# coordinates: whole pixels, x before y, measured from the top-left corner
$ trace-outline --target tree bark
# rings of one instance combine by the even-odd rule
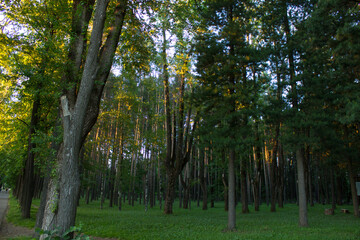
[[[307,227],[308,225],[307,209],[306,188],[305,184],[304,163],[304,152],[303,148],[301,148],[296,150],[297,169],[298,175],[298,181],[299,201],[299,226],[302,227]]]
[[[270,211],[275,213],[276,209],[276,202],[278,195],[276,189],[277,191],[277,171],[278,167],[277,167],[278,147],[278,142],[280,127],[280,123],[277,123],[277,124],[275,128],[275,136],[273,140],[273,144],[271,160],[270,165],[270,180],[271,182],[270,187],[271,203],[271,207]]]
[[[283,208],[284,206],[284,167],[285,163],[284,159],[284,155],[282,145],[283,144],[279,143],[279,158],[278,177],[278,204],[279,208]]]
[[[75,78],[78,74],[82,60],[84,40],[74,38],[71,43],[68,64],[73,71],[66,71],[65,76],[66,82],[72,83],[73,88],[65,91],[65,95],[61,96],[61,103],[60,107],[62,111],[61,115],[63,128],[63,141],[57,156],[58,162],[57,173],[58,179],[53,178],[50,182],[42,229],[46,230],[50,230],[55,226],[59,227],[61,233],[63,233],[71,227],[75,225],[75,222],[80,183],[79,172],[79,153],[83,143],[87,135],[95,123],[99,112],[99,105],[103,89],[111,68],[112,62],[118,42],[126,10],[127,1],[119,1],[116,6],[114,14],[115,17],[103,47],[101,47],[106,16],[106,11],[109,1],[107,0],[99,0],[96,5],[91,37],[90,42],[85,61],[78,91],[76,87],[77,80]],[[73,23],[72,27],[74,31],[78,30],[82,33],[84,26],[87,26],[90,17],[85,20],[76,21],[79,16],[76,10],[78,7],[88,13],[92,7],[85,4],[79,1],[74,1]],[[80,18],[88,14],[80,14]],[[80,23],[80,28],[76,23]],[[41,239],[46,237],[44,234]]]
[[[353,206],[354,216],[359,217],[360,217],[359,206],[358,198],[357,193],[355,177],[356,175],[354,174],[353,167],[351,159],[348,159],[348,168],[349,178],[351,190],[352,200]]]
[[[227,228],[230,232],[236,229],[236,214],[235,195],[235,191],[236,187],[235,180],[235,150],[230,150],[230,153],[228,167],[228,207],[229,205],[228,214],[228,224]]]
[[[241,170],[240,174],[241,176],[241,197],[242,209],[242,213],[249,213],[248,202],[248,197],[247,184],[246,177],[247,165],[247,161],[246,159],[242,159],[241,164]]]
[[[33,106],[31,116],[31,120],[29,128],[28,144],[27,157],[25,163],[25,167],[23,172],[20,191],[21,191],[19,201],[21,209],[21,213],[23,218],[30,218],[30,212],[32,200],[34,193],[35,178],[34,173],[34,168],[35,154],[33,150],[36,146],[36,144],[32,142],[33,135],[38,125],[40,120],[39,116],[40,106],[40,97],[37,93],[34,99]]]
[[[200,157],[200,172],[199,176],[200,184],[202,192],[203,202],[202,208],[203,210],[207,210],[208,209],[207,204],[207,194],[206,177],[205,179],[206,174],[205,167],[206,153],[204,153],[204,150],[198,150],[201,152]]]
[[[228,194],[229,190],[228,189],[228,185],[225,178],[225,174],[223,172],[222,176],[222,180],[224,188],[224,210],[227,211],[229,210],[229,201]]]
[[[176,171],[173,169],[168,169],[166,170],[167,176],[167,182],[166,195],[164,205],[164,213],[167,214],[172,214],[173,212],[173,202],[174,198],[175,184],[177,176]]]

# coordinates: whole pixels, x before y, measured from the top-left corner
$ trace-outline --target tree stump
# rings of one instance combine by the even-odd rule
[[[330,208],[332,209],[325,209],[325,213],[324,211],[325,215],[334,215],[334,209]]]

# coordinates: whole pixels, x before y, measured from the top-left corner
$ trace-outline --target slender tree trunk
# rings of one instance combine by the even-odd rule
[[[278,195],[276,189],[277,191],[277,172],[278,166],[277,168],[278,150],[278,142],[280,127],[280,123],[278,123],[275,128],[275,134],[272,152],[270,167],[270,180],[271,182],[270,187],[271,203],[271,207],[270,211],[273,212],[277,211],[276,210],[276,202]]]
[[[229,206],[228,191],[228,185],[225,178],[225,174],[223,172],[222,176],[222,180],[224,188],[224,210],[227,211],[229,210]]]
[[[206,177],[205,165],[206,157],[206,153],[204,153],[204,150],[198,150],[201,152],[200,155],[200,170],[199,177],[201,189],[202,190],[203,204],[202,208],[203,210],[207,210],[207,189],[205,175]]]
[[[247,165],[247,161],[246,159],[242,159],[241,164],[241,173],[240,171],[241,178],[241,197],[242,209],[242,213],[249,213],[248,202],[248,193],[246,177]]]
[[[230,150],[230,153],[228,167],[228,207],[229,205],[228,214],[228,224],[227,229],[231,231],[235,230],[236,228],[236,214],[235,195],[235,191],[236,187],[235,180],[235,150]]]
[[[331,199],[332,205],[332,209],[335,209],[336,207],[336,200],[335,191],[335,187],[334,172],[332,167],[330,174],[330,179],[331,177],[330,181],[331,185],[330,183],[331,187],[330,185],[331,189],[331,195],[332,201]]]
[[[282,145],[283,144],[279,143],[279,158],[278,177],[278,181],[279,179],[278,186],[278,204],[279,208],[283,208],[284,206],[284,164],[285,166],[284,155]]]
[[[353,206],[354,216],[359,217],[360,217],[359,206],[358,198],[357,193],[355,177],[356,175],[354,174],[353,167],[351,159],[348,159],[348,168],[349,178],[351,190],[352,200]]]
[[[337,192],[336,190],[337,194],[337,205],[342,205],[342,178],[340,176],[336,176],[336,184]]]
[[[34,174],[34,170],[35,166],[34,167],[35,154],[33,150],[36,146],[36,144],[32,142],[32,138],[38,125],[40,120],[39,116],[40,106],[40,97],[36,94],[32,109],[31,120],[29,128],[28,144],[27,157],[25,162],[25,166],[22,177],[22,183],[20,189],[21,192],[19,201],[21,209],[21,213],[23,218],[30,218],[30,212],[32,200],[34,193],[35,178]]]
[[[269,176],[267,169],[269,168],[267,168],[269,160],[269,156],[266,145],[264,150],[264,156],[265,156],[263,160],[264,177],[265,189],[266,199],[266,203],[268,207],[269,204],[269,179],[268,174]]]
[[[303,227],[307,227],[308,225],[307,209],[306,190],[305,182],[304,167],[304,151],[301,147],[300,149],[297,149],[296,154],[298,178],[298,182],[299,200],[299,226]]]

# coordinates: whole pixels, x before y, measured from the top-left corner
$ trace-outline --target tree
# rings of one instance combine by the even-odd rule
[[[69,48],[68,60],[64,77],[64,82],[69,85],[64,89],[64,93],[61,97],[60,105],[63,131],[63,140],[58,153],[57,177],[51,179],[47,196],[47,202],[42,227],[45,231],[58,226],[63,233],[75,224],[77,201],[79,194],[80,181],[79,174],[79,156],[80,150],[87,135],[96,121],[99,110],[99,105],[103,89],[108,77],[123,24],[127,7],[127,1],[122,1],[112,2],[113,16],[107,31],[105,31],[106,14],[109,7],[109,0],[100,0],[96,2],[93,25],[88,49],[86,49],[86,31],[92,14],[92,10],[94,6],[94,1],[89,1],[84,4],[80,1],[74,1],[73,5],[72,24],[72,36]],[[108,33],[105,41],[102,45],[102,40],[105,33]],[[84,59],[85,49],[87,51]]]
[[[205,2],[203,6],[203,18],[202,34],[199,34],[197,48],[198,61],[196,65],[199,77],[200,90],[198,94],[204,110],[202,114],[203,121],[201,134],[202,134],[213,140],[213,144],[222,146],[228,150],[228,180],[227,184],[228,188],[229,207],[228,214],[228,230],[233,230],[236,228],[235,195],[235,180],[236,158],[242,159],[242,170],[241,174],[242,184],[242,189],[243,211],[248,213],[246,182],[248,168],[246,163],[250,154],[248,125],[251,112],[251,106],[252,96],[249,90],[252,85],[248,80],[247,72],[247,68],[250,61],[247,37],[252,26],[248,23],[252,13],[253,6],[250,1],[243,2],[231,1],[220,2],[216,1]]]
[[[48,2],[44,4],[39,2],[27,1],[23,2],[7,1],[7,5],[5,9],[6,18],[14,28],[19,28],[24,30],[26,34],[19,33],[10,28],[5,30],[9,44],[13,47],[9,47],[4,51],[8,53],[11,60],[9,65],[18,75],[23,80],[22,87],[14,92],[22,103],[30,101],[31,109],[30,120],[22,119],[28,128],[27,147],[27,151],[22,172],[19,176],[15,192],[18,198],[22,212],[22,217],[26,218],[30,218],[30,209],[33,196],[36,189],[35,180],[40,179],[42,170],[36,167],[40,165],[42,153],[47,152],[37,147],[37,144],[41,144],[41,133],[45,136],[49,133],[49,126],[53,125],[52,117],[57,114],[53,103],[57,95],[57,88],[60,64],[64,58],[61,46],[65,43],[62,37],[66,34],[62,27],[66,25],[66,14],[58,18],[55,16],[55,12],[60,10],[66,12],[69,6],[54,6]]]

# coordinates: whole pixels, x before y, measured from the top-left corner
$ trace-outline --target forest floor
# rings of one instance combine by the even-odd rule
[[[324,210],[331,206],[317,204],[313,207],[308,207],[309,227],[305,228],[298,227],[298,208],[296,204],[286,204],[284,208],[277,208],[275,213],[271,213],[270,208],[263,203],[257,213],[251,205],[249,214],[241,214],[241,206],[237,206],[237,231],[231,232],[224,231],[227,223],[227,214],[224,210],[224,203],[215,203],[215,207],[204,211],[193,202],[190,210],[180,209],[178,201],[174,203],[174,214],[170,216],[163,214],[158,205],[145,211],[144,205],[137,204],[133,207],[123,202],[121,211],[116,207],[110,208],[106,202],[102,210],[99,201],[95,201],[87,205],[82,200],[78,209],[76,225],[81,228],[83,233],[89,236],[98,236],[89,238],[96,240],[133,239],[159,239],[163,240],[188,239],[206,240],[211,239],[224,239],[261,240],[265,239],[302,240],[336,240],[340,239],[353,240],[359,240],[360,232],[360,219],[350,214],[341,213],[341,209],[345,208],[351,211],[353,206],[346,205],[336,207],[334,215],[329,216],[324,214]],[[19,211],[16,206],[16,200],[11,199],[9,212],[7,216],[8,221],[22,226],[33,227],[35,222],[36,207],[32,209],[32,219],[26,221],[21,219]],[[6,238],[9,239],[31,239],[30,234],[28,238]],[[39,205],[38,200],[34,200],[34,205]]]

